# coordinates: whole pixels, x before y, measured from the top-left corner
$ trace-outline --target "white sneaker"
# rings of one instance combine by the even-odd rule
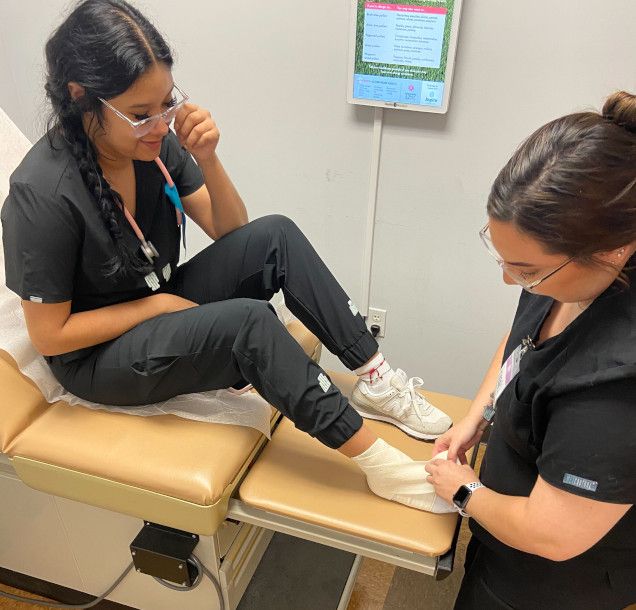
[[[391,375],[387,389],[376,393],[371,383],[360,379],[355,386],[350,401],[353,407],[365,418],[391,423],[415,438],[429,440],[435,439],[449,429],[452,424],[450,417],[427,401],[416,389],[423,386],[423,379],[416,377],[408,379],[405,372],[398,368],[394,373],[389,372],[384,376]]]

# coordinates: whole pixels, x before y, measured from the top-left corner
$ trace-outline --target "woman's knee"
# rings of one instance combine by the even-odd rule
[[[236,321],[239,322],[233,341],[232,351],[236,359],[241,363],[240,367],[245,377],[256,386],[254,382],[254,375],[248,373],[257,361],[271,361],[282,344],[290,335],[278,318],[274,309],[268,302],[250,299],[235,299],[238,310]]]
[[[243,335],[252,327],[256,325],[261,327],[269,323],[278,321],[275,311],[267,301],[247,298],[235,298],[201,305],[186,311],[190,312],[191,322],[186,326],[193,331],[185,334],[186,337],[192,335],[201,346],[212,341],[224,345],[233,344],[239,335]]]
[[[261,325],[280,324],[274,308],[269,302],[263,300],[244,298],[240,298],[231,300],[235,309],[241,313],[240,317],[242,326],[256,324]]]
[[[300,233],[301,231],[294,221],[284,215],[276,214],[272,214],[260,218],[254,221],[255,228],[270,233],[276,233],[280,232],[284,234],[293,233]]]

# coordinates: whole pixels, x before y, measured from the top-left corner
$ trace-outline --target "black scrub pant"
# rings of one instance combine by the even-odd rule
[[[367,329],[363,319],[306,238],[292,221],[282,216],[272,215],[254,221],[220,239],[178,268],[166,290],[200,304],[190,309],[157,316],[140,324],[116,339],[87,350],[46,358],[53,373],[64,387],[79,397],[98,403],[116,405],[140,405],[163,401],[180,394],[240,386],[247,381],[268,401],[294,422],[296,426],[332,448],[340,447],[362,426],[362,419],[332,383],[328,388],[328,380],[322,369],[310,359],[277,318],[268,300],[281,288],[289,309],[350,369],[361,367],[378,351],[378,345]]]
[[[535,556],[510,557],[501,555],[481,542],[473,536],[468,545],[465,564],[465,574],[453,610],[622,610],[630,604],[636,602],[636,557],[626,557],[622,560],[603,561],[601,557],[593,561],[577,558],[563,562],[552,561]]]

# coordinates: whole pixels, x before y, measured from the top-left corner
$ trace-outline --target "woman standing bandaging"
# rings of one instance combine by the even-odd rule
[[[278,321],[267,301],[281,289],[291,311],[346,365],[360,375],[351,402],[367,416],[388,421],[419,438],[436,438],[450,426],[450,419],[415,391],[422,381],[390,368],[353,304],[296,225],[283,216],[270,216],[248,223],[246,208],[216,154],[219,132],[209,112],[189,101],[183,89],[172,81],[172,53],[159,33],[138,10],[122,0],[88,0],[80,2],[47,42],[47,91],[54,117],[47,135],[37,142],[11,178],[10,194],[2,210],[7,285],[21,297],[30,337],[63,387],[82,398],[106,404],[135,405],[159,402],[179,394],[251,384],[301,430],[356,460],[365,473],[371,489],[381,496],[425,510],[446,511],[453,509],[436,501],[432,487],[424,481],[424,466],[378,439],[318,365],[311,361]],[[182,227],[187,218],[197,223],[215,242],[183,265],[177,267]]]
[[[601,114],[588,112],[566,116],[541,127],[521,146],[496,179],[487,204],[489,222],[479,235],[502,269],[505,283],[522,285],[523,291],[509,336],[501,344],[468,416],[436,441],[436,451],[448,450],[448,460],[434,460],[426,466],[439,497],[456,503],[469,517],[473,536],[467,553],[465,577],[455,607],[460,610],[505,608],[526,609],[619,610],[636,600],[636,313],[636,97],[623,92],[610,96]],[[494,423],[481,470],[481,484],[470,467],[449,461],[476,444],[494,411]]]

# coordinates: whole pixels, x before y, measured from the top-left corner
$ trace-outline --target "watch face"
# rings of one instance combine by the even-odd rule
[[[453,497],[453,502],[457,507],[463,508],[471,494],[470,490],[466,487],[462,485],[458,490]]]

